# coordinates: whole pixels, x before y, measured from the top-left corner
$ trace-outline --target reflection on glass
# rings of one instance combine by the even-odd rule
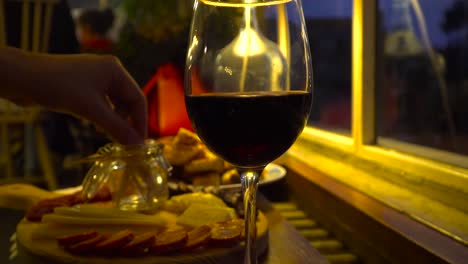
[[[309,125],[334,132],[350,135],[351,126],[351,47],[352,1],[331,0],[327,1],[303,1],[304,8],[311,52],[314,62],[314,84],[316,88],[314,91],[314,102],[309,121]]]
[[[438,1],[380,0],[380,29],[377,83],[378,134],[381,136],[462,154],[468,154],[468,121],[464,117],[468,112],[468,85],[468,62],[467,58],[468,46],[468,26],[466,13],[459,11],[468,9],[467,1]]]

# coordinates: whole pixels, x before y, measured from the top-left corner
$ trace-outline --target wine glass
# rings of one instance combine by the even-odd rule
[[[195,0],[185,71],[185,97],[187,110],[193,126],[201,139],[209,149],[235,166],[240,173],[244,200],[246,238],[244,263],[257,263],[256,243],[256,193],[259,176],[267,164],[282,155],[294,142],[303,129],[308,119],[312,98],[312,67],[302,7],[300,0]]]

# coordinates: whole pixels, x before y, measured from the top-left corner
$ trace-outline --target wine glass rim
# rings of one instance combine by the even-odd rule
[[[276,5],[297,1],[295,0],[197,0],[199,1],[204,3],[204,4],[223,7],[239,7],[246,6],[244,7],[253,6],[263,6]]]

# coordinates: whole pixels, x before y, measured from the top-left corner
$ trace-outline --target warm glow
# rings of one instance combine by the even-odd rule
[[[199,43],[198,40],[197,36],[193,36],[193,37],[190,47],[188,49],[189,58],[187,59],[191,60],[192,59],[192,55],[195,48],[198,44]]]
[[[288,21],[288,16],[287,12],[286,7],[284,4],[280,4],[279,6],[278,4],[278,45],[286,61],[286,65],[288,65],[287,79],[286,84],[285,90],[290,90],[290,79],[289,81],[290,75],[289,71],[290,59],[290,35]]]
[[[161,176],[158,176],[156,179],[157,184],[160,184],[158,185],[162,184],[163,181]]]
[[[253,18],[252,17],[252,10],[250,7],[246,7],[244,13],[244,22],[246,27],[242,29],[235,41],[234,48],[234,53],[240,57],[252,56],[260,54],[265,51],[265,46],[261,37],[254,29],[252,29],[251,23]]]
[[[255,173],[252,171],[248,171],[245,173],[245,177],[249,179],[250,179],[255,177]]]
[[[354,1],[352,28],[352,83],[353,89],[352,112],[353,110],[352,119],[352,128],[353,138],[357,141],[361,139],[363,123],[361,112],[362,114],[363,102],[363,80],[362,76],[363,70],[363,23],[362,25],[363,17],[363,1],[361,0]],[[361,142],[355,142],[355,147],[360,146]]]
[[[240,57],[249,56],[253,56],[261,54],[265,51],[265,46],[262,39],[256,31],[249,27],[241,31],[235,42],[234,49],[234,53]]]

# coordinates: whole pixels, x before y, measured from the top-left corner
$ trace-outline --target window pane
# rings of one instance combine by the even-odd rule
[[[379,0],[379,10],[380,32],[378,36],[377,83],[378,135],[388,138],[465,155],[468,154],[468,14],[468,2],[461,0],[427,1],[393,0]]]
[[[313,103],[309,125],[345,134],[350,134],[351,126],[351,31],[352,1],[332,0],[326,1],[302,1],[305,15],[312,56],[314,79],[314,94]]]

